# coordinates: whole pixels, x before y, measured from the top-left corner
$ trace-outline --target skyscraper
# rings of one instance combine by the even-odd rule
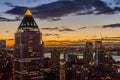
[[[65,74],[66,73],[65,79],[68,80],[85,80],[85,70],[83,66],[84,65],[83,56],[82,54],[69,54],[67,55],[68,59],[65,66],[66,68]]]
[[[43,74],[41,70],[43,66],[43,50],[42,35],[33,17],[32,16],[32,12],[31,14],[30,10],[27,10],[21,23],[18,28],[17,32],[15,33],[15,37],[14,54],[14,64],[15,74],[14,72],[15,76],[15,80],[42,80],[43,78]]]
[[[93,59],[93,52],[94,54],[93,47],[93,42],[89,41],[87,41],[86,44],[84,56],[84,61],[86,65],[86,66],[90,65]]]
[[[105,61],[104,60],[104,56],[105,54],[104,49],[105,51],[103,44],[102,46],[102,41],[95,41],[95,58],[96,66],[98,66],[102,64],[103,65]]]
[[[56,50],[58,49],[53,49],[53,51],[51,53],[51,59],[52,65],[51,63],[51,68],[55,69],[59,69],[60,65],[60,51]]]
[[[59,78],[60,74],[60,70],[59,72],[60,68],[60,51],[55,48],[55,49],[52,50],[51,55],[51,64],[52,62],[51,67],[52,71],[54,74],[54,80],[59,80],[60,76]]]

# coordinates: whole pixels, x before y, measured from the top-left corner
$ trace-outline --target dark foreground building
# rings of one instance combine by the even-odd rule
[[[43,48],[42,35],[36,23],[33,18],[31,13],[30,10],[27,10],[21,23],[19,27],[18,28],[17,32],[15,34],[15,41],[14,52],[15,50],[14,55],[14,68],[15,70],[14,69],[15,80],[43,80],[43,74],[42,70],[43,64]]]
[[[85,78],[86,74],[85,76],[85,70],[83,66],[84,62],[83,64],[84,60],[83,62],[83,55],[79,54],[74,55],[76,54],[71,54],[67,56],[68,58],[67,62],[66,63],[66,72],[65,70],[66,76],[65,75],[66,79],[64,80],[86,80]]]
[[[6,41],[4,40],[0,40],[0,52],[1,54],[4,50],[5,52],[6,45]]]

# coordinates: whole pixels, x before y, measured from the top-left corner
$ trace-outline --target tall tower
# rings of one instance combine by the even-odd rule
[[[95,41],[95,58],[96,66],[103,65],[104,65],[104,61],[105,63],[104,58],[105,54],[104,49],[105,51],[103,44],[102,46],[102,41]]]
[[[86,66],[90,65],[91,61],[92,63],[93,57],[93,51],[94,53],[93,48],[93,42],[89,41],[87,41],[86,44],[84,56],[84,61],[86,65]]]
[[[51,68],[56,69],[58,69],[60,66],[60,53],[57,49],[53,49],[53,51],[51,53],[51,59],[52,65],[51,63]]]
[[[14,65],[15,73],[14,71],[15,76],[15,80],[43,80],[43,74],[41,70],[41,69],[43,66],[43,48],[42,39],[42,35],[35,21],[34,22],[34,18],[32,16],[32,12],[31,14],[30,10],[27,10],[21,23],[18,28],[17,32],[15,33],[15,37],[14,54]]]

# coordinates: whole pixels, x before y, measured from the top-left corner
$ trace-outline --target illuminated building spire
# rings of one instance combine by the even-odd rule
[[[26,10],[25,16],[32,16],[32,14],[30,10]]]
[[[18,32],[31,31],[39,31],[38,25],[36,23],[33,17],[32,18],[32,14],[30,10],[26,10],[25,15],[24,13],[24,17],[21,23],[18,28]]]

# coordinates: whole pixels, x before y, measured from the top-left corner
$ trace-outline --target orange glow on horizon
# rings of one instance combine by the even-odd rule
[[[6,40],[6,45],[9,46],[13,46],[15,41],[13,40]]]
[[[80,42],[78,41],[86,42],[86,40],[73,40],[75,41],[71,40],[58,40],[60,41],[56,40],[42,40],[44,41],[44,45],[47,46],[54,46],[65,45],[73,43]],[[14,46],[15,40],[14,39],[12,40],[6,40],[6,45],[9,46]],[[103,42],[120,42],[120,41],[108,40],[103,40]],[[88,40],[93,41],[95,40],[90,40],[90,39]]]
[[[52,40],[54,41],[44,41],[44,45],[46,46],[50,46],[55,45],[53,46],[63,45],[71,43],[72,42],[66,41],[56,41]],[[6,40],[6,45],[9,46],[14,46],[15,42],[15,40]]]

